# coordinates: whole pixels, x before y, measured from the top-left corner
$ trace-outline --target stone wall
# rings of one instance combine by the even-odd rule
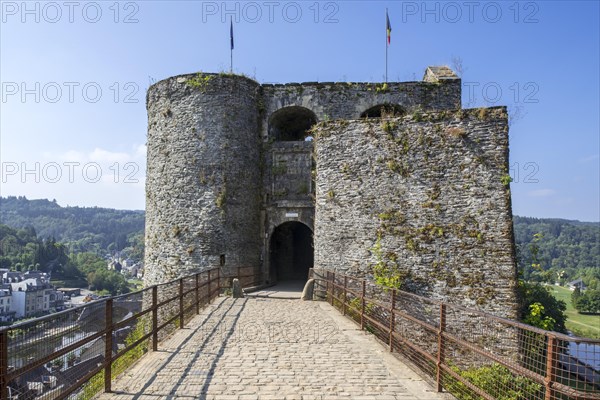
[[[374,106],[382,104],[393,104],[398,105],[408,112],[412,112],[418,109],[425,111],[438,110],[450,110],[460,108],[461,102],[461,80],[455,76],[437,80],[429,73],[425,75],[428,81],[416,82],[372,83],[332,82],[324,82],[277,84],[265,84],[261,86],[262,94],[262,99],[259,105],[262,117],[261,134],[264,139],[268,140],[269,117],[276,111],[286,107],[295,106],[303,107],[312,111],[319,121],[341,119],[358,119],[365,111]]]
[[[462,246],[486,247],[470,243],[483,233],[489,236],[488,228],[478,227],[468,218],[463,222],[449,222],[466,216],[452,214],[462,206],[445,200],[444,195],[469,203],[486,196],[479,191],[494,194],[489,200],[496,205],[497,187],[482,187],[478,182],[487,177],[466,178],[455,171],[445,177],[445,161],[457,163],[448,149],[466,146],[473,159],[486,158],[489,152],[477,153],[489,140],[484,122],[502,112],[493,110],[480,121],[469,112],[457,119],[453,110],[460,109],[461,82],[448,67],[428,67],[422,82],[376,83],[345,83],[260,84],[244,77],[227,74],[192,74],[173,77],[154,84],[147,92],[148,140],[146,223],[146,284],[163,282],[179,276],[221,265],[224,274],[233,273],[238,266],[260,268],[269,279],[270,238],[276,228],[285,222],[298,221],[316,230],[315,245],[317,250],[347,246],[329,253],[327,261],[339,268],[350,268],[364,274],[373,257],[370,251],[379,231],[383,233],[398,215],[384,216],[401,201],[421,201],[427,190],[439,190],[422,186],[435,182],[440,191],[439,201],[411,211],[426,226],[439,212],[444,215],[443,225],[454,224],[455,235],[446,229],[440,238],[431,238],[419,248],[447,247],[454,240],[468,238]],[[314,221],[314,176],[313,143],[301,141],[278,141],[272,128],[274,119],[282,109],[287,119],[295,110],[312,121],[349,120],[363,117],[366,111],[383,104],[395,106],[395,115],[408,115],[392,121],[404,128],[395,127],[390,134],[365,143],[365,148],[354,151],[354,140],[364,141],[364,137],[342,134],[319,154],[321,177],[321,208],[328,214]],[[414,286],[440,295],[461,291],[462,271],[453,279],[447,267],[456,255],[441,252],[433,260],[426,257],[418,262],[435,264],[436,275],[448,285],[420,283],[425,277],[415,271]],[[382,247],[393,245],[393,237],[409,238],[410,246],[422,232],[407,231],[381,237]],[[381,128],[379,119],[347,122],[370,132]],[[487,297],[476,284],[467,296],[480,302]],[[395,146],[409,146],[405,154],[383,154]],[[485,168],[463,160],[466,165],[461,172],[482,167],[484,175],[492,173]],[[445,136],[429,132],[436,129],[455,129]],[[342,121],[319,130],[344,129]],[[377,209],[384,220],[364,212],[369,208]],[[412,168],[417,170],[413,180],[403,176]],[[458,133],[463,125],[470,132],[466,136]],[[321,135],[320,146],[328,144],[326,135]],[[501,142],[494,150],[507,151]],[[336,167],[337,175],[327,170]],[[410,229],[425,229],[420,224]],[[402,139],[393,138],[402,131]],[[428,147],[428,153],[416,151]],[[437,145],[443,152],[433,151]],[[327,198],[335,192],[335,200]]]
[[[341,121],[320,124],[316,130],[315,149],[317,166],[315,232],[315,267],[335,270],[358,277],[389,279],[399,277],[403,289],[447,302],[481,308],[506,317],[516,318],[516,268],[514,257],[511,204],[508,183],[508,129],[506,108],[495,108],[422,113],[418,111],[400,118]]]
[[[257,101],[260,86],[254,81],[238,76],[201,74],[178,76],[157,83],[150,88],[147,96],[148,124],[146,200],[146,285],[162,282],[187,274],[223,264],[223,273],[234,272],[237,266],[260,266],[261,239],[260,234],[260,209],[262,188],[260,162],[261,154]]]

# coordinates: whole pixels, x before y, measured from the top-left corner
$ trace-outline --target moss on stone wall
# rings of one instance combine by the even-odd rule
[[[433,112],[418,111],[399,118],[384,119],[374,125],[371,121],[353,121],[343,126],[334,121],[316,128],[317,178],[317,207],[315,221],[316,265],[372,278],[378,281],[456,303],[481,307],[508,317],[514,317],[516,305],[512,235],[507,227],[511,223],[510,200],[505,180],[508,145],[506,109],[500,108]],[[330,194],[335,193],[335,202]]]

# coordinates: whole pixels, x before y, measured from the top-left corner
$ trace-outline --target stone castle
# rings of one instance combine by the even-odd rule
[[[147,96],[148,123],[146,201],[146,284],[158,283],[204,269],[220,266],[225,274],[234,274],[238,267],[252,267],[268,283],[291,279],[306,279],[309,267],[330,269],[353,275],[385,280],[400,276],[404,289],[435,298],[485,309],[507,317],[516,317],[516,275],[508,169],[508,119],[505,107],[461,109],[461,81],[448,67],[428,67],[421,82],[381,83],[344,83],[260,84],[248,78],[229,74],[188,74],[169,78],[150,86]]]

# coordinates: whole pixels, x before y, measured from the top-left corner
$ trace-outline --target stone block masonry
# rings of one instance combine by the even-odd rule
[[[260,84],[245,77],[228,74],[186,74],[165,79],[151,86],[147,95],[148,126],[146,192],[146,233],[145,282],[148,286],[220,265],[223,274],[233,274],[237,267],[251,267],[260,272],[266,281],[273,282],[290,270],[297,269],[292,276],[305,275],[306,264],[312,259],[312,235],[314,228],[314,164],[312,159],[313,143],[305,139],[314,123],[335,119],[377,118],[384,113],[400,114],[460,109],[461,81],[448,67],[428,67],[421,82],[370,83],[340,82],[318,82],[279,84]],[[311,243],[301,249],[292,248],[307,241]],[[310,248],[311,255],[300,254]],[[296,255],[305,261],[294,262]]]
[[[484,309],[498,315],[513,318],[517,316],[516,278],[508,168],[508,125],[506,109],[502,107],[478,109],[430,112],[414,112],[403,117],[391,118],[335,121],[321,124],[315,129],[316,175],[315,266],[400,286],[405,290],[452,303]]]
[[[153,85],[148,92],[148,140],[146,226],[146,284],[153,284],[221,265],[223,274],[233,274],[237,267],[252,267],[271,283],[279,277],[304,275],[299,269],[314,258],[314,266],[339,270],[354,276],[363,276],[441,300],[481,308],[506,317],[516,318],[516,283],[508,168],[508,126],[505,108],[466,110],[460,109],[460,80],[446,67],[428,67],[422,82],[380,83],[312,83],[277,85],[261,84],[244,77],[227,74],[190,74],[169,78]],[[315,135],[313,142],[303,140],[308,135]]]
[[[260,145],[258,134],[257,83],[245,78],[223,75],[192,75],[168,79],[157,83],[149,89],[147,98],[148,120],[146,212],[146,285],[163,282],[204,269],[222,265],[225,273],[232,273],[236,267],[258,265],[260,253],[260,198],[261,194]]]

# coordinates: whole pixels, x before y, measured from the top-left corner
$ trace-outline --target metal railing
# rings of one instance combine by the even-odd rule
[[[326,300],[343,314],[354,320],[360,327],[372,333],[393,352],[410,361],[431,379],[439,392],[445,390],[461,400],[483,399],[488,400],[600,400],[600,340],[573,337],[555,332],[547,331],[480,311],[438,301],[394,289],[381,287],[368,280],[360,279],[326,270],[312,270],[311,275],[315,280],[315,295]]]
[[[0,328],[0,400],[29,399],[60,400],[68,397],[82,399],[89,398],[101,391],[111,392],[111,381],[151,348],[156,351],[161,340],[176,330],[182,328],[224,289],[230,286],[232,279],[237,277],[245,288],[260,283],[260,276],[254,268],[239,267],[234,275],[222,276],[219,267],[124,295],[103,299],[47,316]]]

